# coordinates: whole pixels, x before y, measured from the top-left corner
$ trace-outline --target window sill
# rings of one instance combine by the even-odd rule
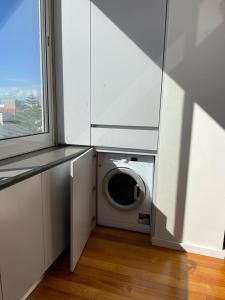
[[[0,161],[0,190],[10,186],[30,177],[38,174],[60,164],[77,157],[77,156],[86,151],[88,147],[62,146],[58,147],[53,147],[18,156]]]

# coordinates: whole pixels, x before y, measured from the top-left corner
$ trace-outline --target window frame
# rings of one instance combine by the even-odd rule
[[[41,53],[41,61],[42,65],[41,67],[43,95],[43,100],[44,118],[47,123],[47,131],[40,133],[4,139],[0,140],[0,160],[11,157],[50,147],[56,144],[55,127],[55,123],[54,98],[55,98],[54,89],[53,57],[53,0],[40,0],[40,21],[41,43],[40,51]]]

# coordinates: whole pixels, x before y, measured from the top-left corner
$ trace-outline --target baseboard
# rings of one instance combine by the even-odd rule
[[[153,245],[167,248],[175,250],[183,251],[188,253],[192,253],[206,256],[215,257],[215,258],[224,259],[225,257],[225,251],[223,250],[218,250],[200,246],[196,245],[189,244],[185,243],[181,243],[165,240],[159,238],[153,237],[152,238],[152,243]]]
[[[40,283],[43,279],[45,275],[45,273],[36,283],[32,285],[32,286],[21,299],[22,300],[26,300],[36,288]]]

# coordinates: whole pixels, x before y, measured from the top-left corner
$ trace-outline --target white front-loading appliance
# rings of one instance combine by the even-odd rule
[[[151,217],[151,210],[153,190],[154,162],[154,156],[144,155],[109,153],[98,153],[97,183],[98,187],[97,192],[97,223],[101,225],[136,231],[150,233]]]

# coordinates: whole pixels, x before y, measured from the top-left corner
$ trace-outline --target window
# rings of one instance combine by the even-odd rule
[[[51,4],[50,0],[8,0],[0,2],[0,158],[21,153],[35,150],[53,145],[52,106],[52,91],[51,72],[52,68],[51,59],[51,50],[49,45],[51,33]]]

